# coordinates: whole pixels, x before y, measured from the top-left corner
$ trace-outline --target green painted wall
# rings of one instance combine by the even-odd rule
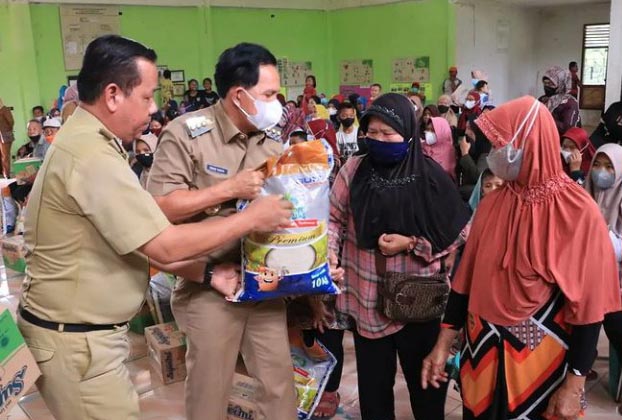
[[[427,0],[415,2],[404,2],[385,5],[339,10],[331,13],[329,19],[333,32],[334,58],[337,70],[332,75],[339,80],[338,67],[340,60],[353,59],[373,59],[374,80],[387,89],[392,77],[392,59],[419,56],[430,56],[431,76],[434,91],[432,95],[426,92],[428,101],[435,100],[439,95],[441,84],[447,73],[449,55],[453,55],[453,51],[449,51],[448,44],[450,28],[453,32],[455,24],[449,10],[454,8],[448,1]]]
[[[158,54],[160,63],[172,69],[183,69],[187,80],[194,78],[212,77],[218,56],[224,49],[243,41],[257,42],[266,46],[278,57],[286,57],[292,61],[311,61],[318,81],[318,90],[327,94],[337,93],[339,86],[339,62],[344,59],[374,59],[374,80],[388,86],[391,81],[391,62],[393,58],[424,55],[430,55],[434,95],[427,95],[431,100],[437,96],[448,66],[453,64],[455,37],[454,7],[444,0],[424,0],[420,1],[333,11],[282,10],[210,7],[167,7],[121,6],[121,33],[154,48]],[[52,4],[36,4],[0,3],[0,96],[9,105],[15,106],[17,146],[25,140],[25,125],[33,105],[42,104],[47,110],[57,96],[60,85],[65,84],[68,75],[75,75],[78,71],[65,71],[61,38],[59,6]]]
[[[243,41],[250,41],[265,45],[277,58],[286,57],[291,61],[312,61],[312,73],[317,77],[319,91],[325,90],[329,70],[327,66],[331,48],[327,33],[327,12],[321,11],[276,10],[262,9],[238,9],[213,7],[212,12],[212,20],[214,37],[211,59],[211,69],[215,64],[219,53],[229,47]]]

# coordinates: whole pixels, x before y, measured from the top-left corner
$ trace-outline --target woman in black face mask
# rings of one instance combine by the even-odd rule
[[[376,261],[384,261],[387,271],[429,276],[441,272],[442,262],[464,242],[470,212],[461,200],[455,184],[438,164],[423,154],[414,107],[406,96],[390,93],[377,98],[362,117],[360,129],[366,134],[367,155],[350,157],[339,173],[331,193],[330,227],[330,249],[334,258],[343,244],[342,265],[346,271],[345,292],[337,297],[337,310],[350,316],[355,322],[354,336],[362,420],[395,419],[393,390],[398,356],[408,386],[413,416],[418,419],[443,419],[446,388],[422,390],[419,378],[423,356],[431,349],[440,329],[440,318],[425,322],[402,322],[388,317],[376,307],[380,299],[378,288],[384,277]]]
[[[553,115],[560,137],[569,129],[573,127],[580,127],[579,102],[570,93],[572,86],[572,80],[570,71],[557,66],[547,69],[542,79],[545,95],[540,97],[539,101],[546,105],[549,110]]]
[[[139,178],[142,187],[146,189],[146,185],[148,178],[150,169],[153,163],[153,158],[158,139],[152,132],[144,135],[134,141],[135,163],[131,165],[133,170]]]

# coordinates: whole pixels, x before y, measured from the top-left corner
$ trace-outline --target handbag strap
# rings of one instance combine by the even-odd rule
[[[384,277],[386,273],[387,265],[387,261],[385,256],[381,254],[379,250],[375,250],[375,260],[376,272],[379,277]]]
[[[375,250],[375,265],[377,276],[381,277],[385,276],[387,271],[387,258],[381,254],[379,250]],[[440,273],[445,274],[443,273],[452,274],[447,272],[446,261],[447,257],[443,257],[440,262],[441,266]]]

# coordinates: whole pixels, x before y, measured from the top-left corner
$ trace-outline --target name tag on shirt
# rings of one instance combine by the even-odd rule
[[[215,173],[221,175],[227,175],[228,173],[228,169],[216,166],[211,164],[207,164],[206,167],[206,171],[209,172]]]

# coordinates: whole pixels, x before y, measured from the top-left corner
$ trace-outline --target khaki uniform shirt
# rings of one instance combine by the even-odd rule
[[[184,115],[169,123],[161,135],[149,176],[147,187],[148,191],[155,196],[163,196],[177,190],[190,190],[206,188],[217,184],[235,175],[243,169],[255,169],[264,163],[268,157],[281,154],[283,150],[282,143],[269,138],[262,132],[249,136],[241,132],[226,115],[223,103],[220,101],[214,106]],[[232,241],[210,255],[212,262],[240,262],[240,241]],[[209,211],[192,220],[198,220],[208,217],[221,218],[235,213],[235,201],[220,206],[216,214]],[[204,122],[206,132],[193,138],[188,126],[188,119],[198,119]]]
[[[25,236],[27,271],[21,302],[22,307],[43,319],[63,323],[85,323],[102,324],[126,322],[138,311],[144,300],[149,280],[148,259],[136,250],[167,228],[170,224],[153,199],[140,185],[136,176],[129,167],[126,155],[120,144],[95,116],[79,107],[72,118],[60,130],[48,152],[31,191],[25,222]]]

